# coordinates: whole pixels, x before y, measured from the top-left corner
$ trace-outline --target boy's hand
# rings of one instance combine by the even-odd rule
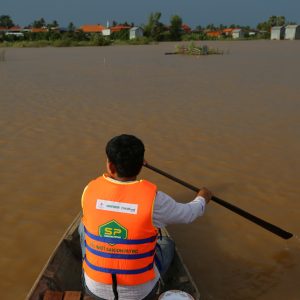
[[[206,204],[211,200],[212,196],[212,192],[207,189],[208,188],[203,187],[198,193],[197,196],[200,196],[204,198],[206,202]]]

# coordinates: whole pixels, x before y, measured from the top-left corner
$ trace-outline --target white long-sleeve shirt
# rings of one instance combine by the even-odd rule
[[[153,225],[156,227],[161,228],[171,224],[185,224],[193,222],[198,217],[204,214],[206,203],[204,197],[197,196],[193,201],[184,204],[176,202],[172,197],[160,191],[158,191],[155,198],[153,214]],[[156,275],[154,279],[143,284],[132,286],[128,286],[118,285],[118,290],[119,298],[123,300],[142,299],[148,295],[154,287],[160,276],[156,266],[154,266],[155,274]],[[113,300],[114,296],[111,285],[97,282],[92,279],[85,274],[85,281],[88,288],[92,293],[104,299]],[[109,180],[114,181],[110,177]]]

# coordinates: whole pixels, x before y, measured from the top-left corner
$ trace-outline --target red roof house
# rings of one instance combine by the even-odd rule
[[[8,30],[12,32],[21,32],[22,28],[19,26],[14,26],[8,29]]]
[[[118,25],[116,26],[110,27],[111,33],[116,32],[118,32],[124,30],[128,30],[132,27],[130,26]]]
[[[191,32],[191,28],[186,24],[182,24],[181,29],[182,27],[182,30],[186,33],[190,33]]]
[[[209,37],[219,38],[222,34],[222,31],[209,31],[205,34]]]
[[[31,32],[34,33],[39,33],[48,32],[48,29],[46,28],[31,28]]]
[[[102,30],[107,28],[99,24],[96,25],[84,25],[80,27],[81,30],[86,33],[102,33]]]
[[[223,29],[222,32],[224,35],[228,36],[232,35],[232,33],[234,29],[235,28],[225,28],[227,29]]]

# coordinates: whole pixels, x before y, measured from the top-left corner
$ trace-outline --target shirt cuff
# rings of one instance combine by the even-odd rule
[[[197,196],[195,199],[196,201],[200,201],[199,202],[202,207],[202,214],[201,214],[202,216],[204,212],[206,207],[206,202],[205,198],[201,196]]]

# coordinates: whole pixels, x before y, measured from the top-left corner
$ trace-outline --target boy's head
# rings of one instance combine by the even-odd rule
[[[125,178],[134,177],[138,175],[143,165],[144,159],[144,154],[145,150],[144,145],[142,141],[136,137],[132,135],[123,134],[113,138],[107,143],[106,148],[106,154],[109,162],[113,164],[116,170],[117,176]]]

